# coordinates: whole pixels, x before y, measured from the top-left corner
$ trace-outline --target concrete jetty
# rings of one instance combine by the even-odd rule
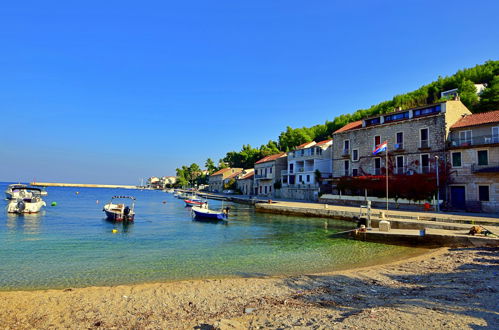
[[[68,183],[61,183],[39,182],[31,182],[30,184],[31,186],[52,187],[73,187],[94,188],[103,188],[124,189],[139,189],[139,187],[138,186],[128,185],[114,185],[94,184],[90,184]]]

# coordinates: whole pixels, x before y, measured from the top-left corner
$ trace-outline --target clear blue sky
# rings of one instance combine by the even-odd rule
[[[258,146],[276,137],[287,127],[308,127],[383,101],[466,67],[499,58],[499,28],[497,24],[498,0],[470,1],[256,1],[13,1],[0,4],[0,181],[42,181],[96,183],[138,183],[140,177],[174,175],[177,167],[195,162],[202,165],[209,156],[216,161],[232,150],[239,150],[243,144]]]

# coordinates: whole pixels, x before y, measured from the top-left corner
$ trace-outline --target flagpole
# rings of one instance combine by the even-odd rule
[[[386,185],[386,210],[390,209],[389,208],[389,199],[388,182],[388,144],[387,142],[386,151],[386,163],[385,167]]]

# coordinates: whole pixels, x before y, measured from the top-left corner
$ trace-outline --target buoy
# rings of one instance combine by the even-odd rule
[[[162,201],[163,204],[166,204],[166,201]]]
[[[99,200],[96,200],[96,204],[99,204]]]
[[[57,206],[57,201],[56,203],[55,201],[51,203],[51,206]]]
[[[77,191],[76,194],[77,195],[80,193]]]
[[[117,229],[113,229],[112,232],[113,233],[118,233],[118,230]]]

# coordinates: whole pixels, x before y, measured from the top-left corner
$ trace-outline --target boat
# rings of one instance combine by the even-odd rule
[[[202,201],[201,199],[195,198],[190,198],[192,199],[188,199],[184,200],[186,207],[201,206],[207,203],[206,201]]]
[[[120,222],[133,222],[135,216],[134,207],[136,198],[132,196],[113,196],[108,204],[104,205],[103,210],[105,213],[108,220]],[[132,201],[131,206],[128,206],[123,203],[114,203],[116,199],[131,199]]]
[[[19,214],[32,213],[38,213],[44,205],[45,207],[46,204],[41,197],[41,189],[37,188],[27,187],[17,187],[12,190],[13,197],[10,201],[7,208],[8,213],[15,213]]]
[[[10,184],[7,188],[5,192],[6,198],[7,199],[9,200],[13,198],[13,196],[12,194],[14,189],[16,188],[20,188],[27,187],[27,185],[26,184],[22,184],[18,183],[19,184]]]
[[[228,219],[229,209],[228,207],[223,209],[219,211],[211,210],[208,207],[207,202],[205,205],[201,206],[193,206],[192,208],[192,212],[193,218],[196,220],[217,221],[225,221]]]

